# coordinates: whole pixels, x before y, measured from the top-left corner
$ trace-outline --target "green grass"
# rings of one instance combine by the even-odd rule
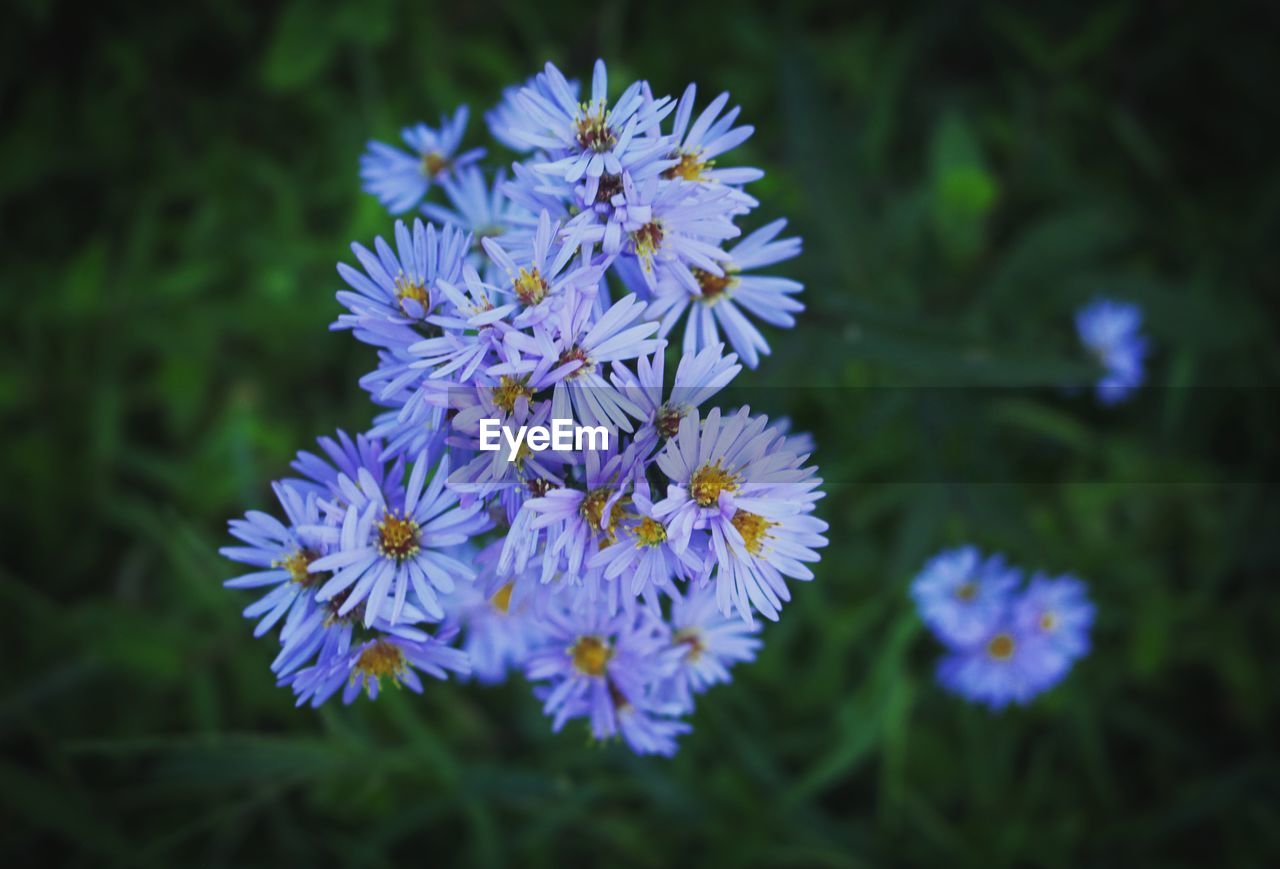
[[[970,3],[846,12],[837,4],[626,4],[309,4],[196,3],[83,11],[29,0],[9,10],[0,53],[0,323],[0,608],[5,620],[0,699],[0,852],[6,864],[137,865],[680,865],[1265,865],[1280,858],[1277,543],[1276,273],[1280,273],[1280,175],[1274,153],[1275,14],[1134,4],[1009,6]],[[370,409],[355,380],[372,363],[368,350],[325,328],[336,315],[334,263],[391,223],[355,178],[362,143],[470,101],[476,114],[548,58],[584,76],[598,52],[618,77],[643,76],[668,93],[695,79],[706,97],[729,88],[757,130],[742,159],[768,169],[753,225],[786,214],[807,245],[793,272],[806,283],[807,313],[746,383],[753,405],[790,414],[817,436],[832,542],[812,584],[800,588],[758,662],[704,698],[675,761],[639,760],[572,727],[555,737],[520,681],[492,691],[453,683],[348,709],[299,711],[269,677],[270,644],[252,641],[218,553],[227,517],[268,503],[267,483],[318,433],[367,425]],[[929,553],[964,540],[1005,552],[1018,563],[1087,577],[1100,610],[1093,655],[1032,707],[993,716],[942,694],[930,677],[938,651],[907,604],[905,585]],[[1142,303],[1155,345],[1150,390],[1115,411],[1046,387],[1089,372],[1073,343],[1072,310],[1101,290]]]

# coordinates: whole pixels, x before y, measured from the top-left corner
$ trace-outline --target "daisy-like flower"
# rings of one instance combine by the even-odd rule
[[[605,617],[598,609],[584,612],[550,613],[544,622],[547,638],[544,646],[530,655],[525,672],[530,681],[549,683],[543,694],[545,713],[553,718],[552,729],[558,732],[569,720],[581,717],[588,718],[594,739],[603,740],[621,734],[636,751],[667,754],[678,728],[663,727],[655,720],[674,717],[674,706],[658,702],[656,687],[673,671],[680,651],[672,647],[664,625],[644,609]]]
[[[455,286],[452,282],[440,281],[438,287],[444,299],[440,311],[428,318],[428,322],[440,328],[443,333],[437,337],[424,339],[409,346],[408,352],[418,358],[411,367],[428,369],[430,378],[452,377],[465,382],[494,362],[506,334],[511,328],[508,318],[519,308],[514,298],[502,299],[496,288],[484,282],[475,268],[468,264],[463,266],[461,286]]]
[[[945,643],[953,645],[969,645],[988,635],[996,624],[1004,620],[1012,599],[1021,581],[1021,571],[1008,565],[1000,555],[985,557],[975,546],[965,546],[941,552],[932,558],[912,582],[911,594],[926,625]]]
[[[1019,630],[1007,617],[974,642],[954,649],[938,663],[937,678],[945,688],[974,702],[983,704],[994,710],[1002,709],[1010,703],[1024,704],[1059,681],[1067,670],[1061,665],[1061,658],[1044,636]]]
[[[672,597],[676,594],[672,579],[686,580],[704,577],[711,566],[704,562],[697,547],[686,547],[678,553],[669,543],[665,524],[653,516],[653,504],[641,490],[632,494],[632,512],[624,512],[611,541],[607,536],[601,544],[601,549],[589,558],[588,567],[603,569],[604,579],[625,582],[624,593],[631,598],[644,594],[655,608],[658,604],[656,593],[660,591]]]
[[[567,487],[550,489],[541,497],[528,500],[523,507],[536,515],[529,526],[533,529],[548,528],[548,543],[544,557],[543,582],[547,581],[561,563],[569,576],[578,576],[589,553],[614,542],[623,516],[634,466],[635,454],[634,450],[623,453],[594,451],[586,452],[583,470],[585,488]]]
[[[751,233],[720,258],[713,270],[695,266],[690,272],[692,280],[663,285],[649,306],[647,316],[661,321],[660,335],[665,336],[688,311],[683,341],[684,353],[696,353],[708,346],[722,341],[721,330],[749,368],[757,367],[760,357],[771,352],[768,343],[746,314],[776,327],[789,328],[795,325],[794,315],[805,307],[792,296],[801,291],[804,285],[790,279],[744,273],[795,257],[802,250],[799,238],[775,240],[787,223],[779,219]]]
[[[328,546],[314,530],[322,521],[315,489],[301,490],[288,480],[271,484],[287,518],[287,525],[270,515],[259,511],[251,511],[242,519],[230,520],[230,533],[247,545],[226,547],[219,550],[223,556],[259,569],[224,582],[226,588],[255,589],[272,587],[270,591],[243,611],[246,618],[260,618],[254,632],[255,638],[264,635],[288,612],[304,613],[313,600],[316,588],[324,579],[323,574],[311,572],[310,565],[328,552]]]
[[[717,407],[701,421],[693,413],[681,420],[677,437],[669,440],[656,461],[671,482],[665,499],[654,506],[655,516],[664,520],[677,552],[686,546],[694,529],[706,528],[710,535],[717,603],[726,616],[735,607],[745,621],[752,622],[752,609],[775,621],[783,602],[790,598],[785,579],[808,580],[814,576],[805,563],[819,560],[816,549],[825,546],[827,523],[811,515],[821,481],[811,468],[801,467],[802,457],[783,449],[786,439],[774,429],[767,429],[767,417],[750,417],[747,407],[723,421]]]
[[[747,140],[754,133],[754,127],[747,125],[733,127],[741,108],[735,107],[721,115],[728,102],[729,94],[724,91],[708,105],[690,127],[696,96],[696,85],[690,84],[678,102],[673,118],[670,158],[677,161],[663,172],[663,177],[697,183],[717,183],[736,187],[761,179],[765,173],[760,169],[748,167],[715,167],[718,158]],[[755,199],[738,191],[744,208],[754,208],[758,203]]]
[[[497,239],[485,238],[482,243],[485,252],[496,266],[508,286],[508,293],[519,301],[523,309],[513,320],[513,325],[519,328],[541,322],[563,301],[570,287],[592,290],[601,278],[602,268],[587,266],[567,269],[576,251],[575,247],[554,243],[560,226],[553,223],[547,210],[539,216],[529,256],[516,260]]]
[[[543,151],[550,159],[531,162],[531,168],[570,183],[586,178],[585,201],[594,201],[600,177],[607,173],[617,177],[647,161],[661,159],[667,149],[663,138],[641,134],[654,128],[675,107],[670,98],[646,99],[640,81],[628,86],[611,108],[608,99],[607,71],[603,60],[597,60],[594,69],[589,102],[579,102],[576,93],[556,67],[548,63],[536,86],[523,88],[517,97],[520,114],[510,119],[505,131],[514,141]]]
[[[729,257],[719,246],[724,240],[738,236],[740,231],[731,221],[737,210],[730,188],[663,183],[656,177],[638,183],[629,174],[622,176],[622,191],[613,198],[614,210],[606,223],[600,224],[592,213],[586,213],[566,230],[572,240],[580,244],[600,243],[606,254],[623,253],[635,261],[647,289],[657,293],[661,285],[673,284],[692,294],[700,292],[695,269],[723,276],[722,262]]]
[[[466,676],[470,671],[469,659],[464,652],[422,632],[417,632],[417,637],[412,639],[401,636],[380,636],[362,643],[343,654],[334,654],[281,680],[293,688],[299,706],[307,703],[317,708],[342,688],[343,704],[349,704],[364,692],[373,701],[379,696],[384,678],[396,687],[406,687],[416,693],[422,693],[423,687],[419,672],[437,679],[446,679],[450,672]]]
[[[1149,349],[1147,339],[1141,334],[1142,310],[1135,304],[1098,298],[1076,313],[1076,327],[1080,340],[1088,351],[1105,369],[1105,373],[1096,386],[1097,399],[1104,404],[1112,405],[1123,401],[1144,382],[1144,362]]]
[[[350,312],[339,317],[333,328],[351,328],[358,340],[377,346],[402,349],[422,339],[422,335],[411,327],[423,324],[434,303],[433,288],[438,280],[458,282],[470,237],[451,226],[439,231],[434,226],[415,219],[411,233],[403,221],[395,221],[395,250],[379,236],[374,243],[376,254],[356,242],[351,248],[364,271],[360,271],[344,263],[338,263],[338,272],[353,291],[338,291],[337,298]]]
[[[1085,584],[1075,577],[1067,576],[1052,578],[1038,572],[1030,580],[1027,587],[1013,603],[1013,619],[1020,633],[1030,636],[1042,635],[1052,648],[1063,657],[1065,667],[1089,652],[1090,644],[1089,632],[1094,620],[1095,608],[1089,600]]]
[[[323,603],[310,594],[306,606],[291,610],[280,633],[281,650],[270,667],[284,684],[287,677],[304,667],[318,662],[331,661],[349,650],[358,632],[399,637],[412,640],[421,639],[425,634],[416,626],[432,620],[411,602],[404,603],[399,622],[392,624],[385,618],[395,606],[393,600],[380,608],[382,613],[367,630],[363,628],[364,607],[359,605],[345,615],[338,614],[345,595]]]
[[[481,148],[457,154],[467,124],[468,108],[461,105],[451,119],[442,116],[438,131],[422,123],[402,129],[402,138],[409,152],[375,140],[370,142],[360,161],[360,173],[366,192],[376,196],[385,207],[394,214],[402,213],[414,207],[426,194],[433,182],[438,182],[451,173],[478,161],[486,152]]]
[[[512,600],[514,584],[510,581],[503,583],[491,594],[485,592],[485,584],[478,581],[474,583],[461,583],[444,602],[450,624],[458,625],[462,633],[462,648],[470,660],[472,676],[482,684],[495,684],[504,680],[512,669],[521,667],[529,652],[541,642],[542,631],[529,606]]]
[[[372,624],[390,599],[392,608],[388,621],[397,624],[411,587],[419,607],[432,619],[444,617],[438,594],[452,592],[456,581],[473,581],[474,570],[445,551],[464,543],[492,524],[479,503],[466,508],[458,506],[458,497],[444,486],[448,473],[448,458],[442,460],[427,484],[428,460],[421,454],[414,464],[402,498],[390,499],[369,470],[361,468],[354,480],[344,476],[338,483],[347,500],[340,528],[326,526],[317,530],[331,547],[332,553],[311,563],[311,571],[331,571],[333,575],[321,588],[316,598],[322,602],[347,593],[338,615],[344,615],[363,602],[366,627]]]
[[[636,441],[648,443],[676,436],[682,419],[729,384],[741,369],[736,354],[723,355],[724,344],[716,344],[694,355],[682,355],[670,393],[664,402],[664,378],[665,352],[659,351],[650,358],[638,357],[635,374],[625,366],[615,364],[611,376],[614,385],[641,408],[644,424],[636,434]]]
[[[691,588],[687,593],[674,599],[671,618],[672,641],[683,653],[676,668],[667,684],[667,689],[682,708],[692,710],[695,696],[715,685],[731,681],[730,669],[734,664],[752,661],[763,644],[758,635],[758,627],[744,623],[741,619],[725,617],[717,607],[714,594],[706,589]]]
[[[638,417],[641,411],[603,377],[603,364],[650,354],[664,345],[652,336],[657,324],[635,322],[643,315],[644,305],[632,294],[613,303],[603,315],[596,316],[593,296],[575,292],[565,299],[558,312],[535,326],[532,336],[522,332],[508,332],[504,341],[510,354],[507,361],[486,369],[491,376],[527,377],[527,383],[536,390],[552,388],[552,419],[573,419],[583,426],[604,426],[629,432],[634,429],[628,417]]]

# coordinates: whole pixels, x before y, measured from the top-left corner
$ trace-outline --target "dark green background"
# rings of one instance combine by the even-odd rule
[[[1035,13],[983,2],[848,11],[820,4],[591,3],[158,4],[84,8],[27,1],[7,5],[0,45],[0,335],[0,613],[0,862],[86,865],[731,865],[1262,865],[1280,856],[1277,672],[1277,294],[1280,182],[1276,164],[1276,16],[1260,4],[1037,4]],[[335,262],[391,223],[357,183],[362,144],[469,101],[477,114],[549,58],[582,78],[600,53],[617,80],[644,75],[659,92],[730,89],[758,130],[740,158],[769,169],[753,224],[788,214],[807,251],[786,269],[805,281],[808,312],[746,384],[795,387],[770,396],[817,434],[832,540],[813,584],[800,587],[758,662],[704,698],[676,760],[637,759],[618,746],[592,747],[579,727],[554,737],[520,680],[498,690],[438,683],[421,698],[391,692],[375,705],[297,712],[266,669],[274,651],[238,615],[246,599],[219,586],[236,569],[217,556],[228,516],[269,503],[268,481],[318,433],[367,425],[371,408],[355,382],[372,353],[325,326],[337,315]],[[1092,656],[1035,705],[993,716],[943,694],[931,681],[937,651],[905,599],[910,575],[938,547],[964,541],[1007,552],[1018,563],[1087,577],[1100,611]],[[1059,383],[1092,374],[1073,343],[1072,310],[1100,290],[1139,301],[1149,313],[1152,386],[1130,405],[1103,411],[1086,395],[992,387]]]

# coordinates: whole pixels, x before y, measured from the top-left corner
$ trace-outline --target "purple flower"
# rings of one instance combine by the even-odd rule
[[[410,152],[376,141],[370,141],[366,152],[360,159],[360,173],[366,192],[376,196],[385,207],[394,214],[402,213],[414,207],[426,194],[433,182],[438,182],[451,173],[475,162],[485,155],[484,149],[475,149],[460,154],[456,153],[466,128],[468,113],[467,106],[460,106],[451,120],[442,116],[439,131],[420,123],[403,129],[402,138]]]
[[[653,505],[645,494],[637,490],[632,497],[632,511],[627,511],[617,507],[611,508],[622,513],[622,518],[600,544],[601,548],[588,559],[588,567],[603,569],[604,579],[625,582],[624,595],[628,599],[644,594],[654,607],[658,606],[656,592],[661,591],[670,596],[677,595],[672,579],[686,580],[705,578],[711,566],[700,555],[701,547],[685,547],[678,552],[669,541],[665,524],[655,517]]]
[[[924,622],[945,643],[956,645],[972,644],[989,635],[994,626],[1005,618],[1013,595],[1022,580],[1020,571],[1007,565],[1000,555],[984,558],[975,546],[967,546],[941,552],[929,561],[912,583],[911,592]]]
[[[1142,324],[1142,310],[1135,304],[1106,299],[1096,299],[1076,314],[1076,327],[1081,341],[1106,371],[1097,384],[1096,393],[1099,401],[1109,406],[1124,400],[1145,381],[1144,362],[1149,349],[1147,339],[1139,331]]]
[[[545,157],[529,163],[534,170],[570,183],[586,179],[583,201],[594,202],[601,177],[605,175],[621,176],[625,170],[634,170],[649,161],[661,159],[667,150],[665,139],[647,134],[675,107],[669,98],[647,99],[640,82],[629,85],[611,107],[608,100],[607,71],[603,60],[597,60],[594,69],[589,102],[580,102],[576,92],[554,65],[548,63],[534,86],[523,88],[515,99],[520,111],[507,119],[506,133],[515,143],[538,149]]]
[[[674,747],[674,736],[684,728],[668,726],[678,710],[655,695],[660,683],[674,670],[680,651],[671,646],[665,625],[645,610],[606,616],[597,611],[549,614],[544,623],[547,633],[547,643],[529,656],[525,672],[531,681],[547,683],[542,693],[544,713],[553,718],[552,730],[559,731],[570,719],[588,718],[593,737],[600,741],[621,734],[637,752],[668,754]],[[669,721],[665,727],[654,718]]]
[[[378,636],[342,653],[336,653],[282,680],[282,684],[289,684],[296,693],[299,707],[305,703],[318,707],[342,688],[343,704],[350,704],[363,692],[373,701],[378,698],[384,678],[397,687],[403,686],[418,694],[424,690],[419,671],[434,678],[445,679],[450,672],[466,675],[471,671],[468,658],[465,653],[419,631],[419,638],[413,639],[397,636]]]
[[[410,326],[421,324],[433,306],[432,288],[439,279],[457,282],[470,238],[450,226],[439,232],[434,226],[415,219],[411,233],[403,221],[395,221],[396,250],[380,237],[375,240],[376,255],[361,245],[353,243],[352,250],[364,269],[363,273],[344,263],[338,264],[338,272],[354,292],[340,291],[336,297],[351,313],[340,316],[334,328],[353,328],[358,339],[377,346],[406,346],[422,337]]]
[[[663,172],[664,177],[697,183],[722,184],[736,186],[758,180],[765,175],[760,169],[747,167],[716,168],[715,164],[719,157],[746,141],[754,133],[754,127],[747,125],[732,127],[740,112],[740,107],[736,107],[721,115],[730,95],[724,91],[710,103],[690,126],[696,95],[696,86],[690,83],[678,102],[673,118],[671,158],[677,162]],[[739,191],[738,195],[746,209],[754,208],[759,202]]]
[[[669,396],[664,400],[664,376],[665,354],[661,351],[654,353],[651,359],[637,358],[635,373],[623,365],[615,365],[611,377],[613,384],[640,408],[644,424],[636,434],[636,441],[646,443],[675,436],[681,420],[725,387],[741,370],[735,354],[723,355],[723,344],[715,344],[694,355],[681,356]]]
[[[804,289],[800,283],[786,278],[746,274],[750,270],[775,264],[799,255],[801,243],[798,237],[774,241],[787,222],[779,219],[751,233],[723,256],[714,269],[694,268],[690,273],[692,280],[662,285],[650,305],[647,316],[661,321],[660,335],[666,336],[684,314],[688,312],[683,341],[684,353],[695,353],[722,340],[721,330],[749,368],[757,367],[760,356],[770,353],[768,343],[746,314],[776,327],[789,328],[795,325],[794,314],[804,309],[792,296]]]
[[[994,710],[1001,709],[1010,703],[1024,704],[1058,682],[1066,672],[1061,658],[1043,636],[1021,632],[1008,620],[996,625],[974,643],[954,649],[939,662],[937,673],[939,682],[948,689],[972,701],[983,704]]]
[[[603,363],[630,359],[653,352],[663,346],[663,342],[652,337],[657,324],[635,322],[643,313],[644,306],[633,296],[627,296],[612,304],[603,315],[596,316],[593,296],[575,293],[561,307],[557,314],[534,327],[533,336],[513,330],[504,338],[510,359],[487,370],[491,376],[526,377],[529,384],[537,390],[552,388],[552,419],[575,419],[581,425],[615,427],[630,433],[634,428],[627,417],[638,417],[641,411],[603,378]]]
[[[333,553],[311,563],[310,570],[334,572],[319,592],[317,600],[326,601],[341,593],[347,594],[338,614],[343,616],[359,604],[365,604],[365,625],[370,626],[390,600],[392,608],[388,621],[397,624],[411,587],[419,607],[433,619],[443,616],[438,594],[452,592],[455,582],[475,579],[473,569],[443,551],[464,543],[491,524],[478,503],[468,508],[458,507],[458,496],[443,487],[449,471],[447,458],[435,469],[431,481],[427,483],[428,461],[421,455],[414,464],[402,498],[389,498],[370,471],[362,467],[354,480],[343,475],[338,484],[346,499],[341,526],[317,529],[331,546]]]
[[[674,600],[671,618],[672,641],[683,653],[667,687],[676,702],[683,708],[692,710],[694,696],[717,684],[728,683],[731,679],[729,670],[734,664],[752,661],[763,644],[758,635],[759,627],[743,622],[740,618],[726,617],[719,611],[713,592],[703,589],[692,589]]]
[[[1022,635],[1042,635],[1054,650],[1063,657],[1067,665],[1088,653],[1090,646],[1089,633],[1094,620],[1095,608],[1088,598],[1085,584],[1075,577],[1069,576],[1050,578],[1038,572],[1030,580],[1027,587],[1013,603],[1013,619]]]
[[[313,601],[315,586],[323,580],[323,575],[311,572],[310,565],[329,551],[329,546],[314,529],[322,522],[316,491],[299,489],[288,481],[274,482],[272,487],[288,519],[288,526],[266,513],[251,511],[242,519],[230,520],[230,533],[247,545],[221,548],[220,555],[259,569],[226,581],[226,588],[255,589],[271,586],[271,590],[243,611],[246,618],[261,618],[254,631],[255,638],[264,635],[288,612],[305,613]]]
[[[681,421],[677,437],[668,441],[656,463],[671,481],[666,498],[654,506],[654,515],[666,522],[675,549],[683,550],[695,529],[706,529],[710,534],[717,602],[724,615],[736,608],[745,621],[752,621],[752,609],[775,621],[782,605],[790,596],[784,579],[809,580],[813,575],[805,563],[819,560],[816,549],[826,545],[826,523],[811,514],[821,480],[800,464],[801,457],[784,449],[785,438],[773,429],[767,429],[767,417],[752,418],[746,408],[722,421],[719,409],[713,409],[701,423],[692,413]]]
[[[504,681],[512,668],[521,668],[530,651],[542,641],[543,631],[529,606],[512,600],[513,582],[502,583],[493,593],[486,593],[481,583],[458,583],[455,590],[443,603],[449,615],[448,623],[459,627],[462,632],[462,648],[470,660],[471,673],[481,684],[493,684]]]

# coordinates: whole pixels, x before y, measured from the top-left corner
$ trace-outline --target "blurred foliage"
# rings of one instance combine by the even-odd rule
[[[135,865],[549,865],[1274,865],[1280,858],[1277,661],[1277,297],[1280,179],[1274,148],[1275,7],[960,3],[847,10],[839,3],[632,4],[236,3],[72,5],[25,0],[8,5],[0,55],[0,215],[2,258],[0,599],[6,664],[0,676],[0,851],[6,864]],[[582,76],[599,53],[618,77],[647,76],[658,91],[730,89],[757,130],[742,159],[767,168],[758,223],[784,213],[805,240],[806,314],[753,379],[817,438],[833,539],[813,584],[800,587],[757,664],[706,697],[674,762],[635,759],[618,746],[590,747],[580,729],[553,736],[520,680],[495,691],[454,683],[351,708],[299,712],[269,677],[270,644],[251,640],[217,552],[228,516],[269,503],[267,482],[318,433],[366,425],[371,410],[355,382],[372,357],[345,334],[333,334],[335,261],[391,223],[358,186],[355,161],[365,142],[468,101],[477,112],[549,58]],[[1029,708],[992,716],[940,693],[930,677],[937,651],[907,605],[905,583],[939,546],[971,540],[1023,564],[1087,577],[1100,608],[1095,651],[1062,686]],[[1091,373],[1075,350],[1071,312],[1098,291],[1141,302],[1156,349],[1150,390],[1114,411],[1051,387]]]

